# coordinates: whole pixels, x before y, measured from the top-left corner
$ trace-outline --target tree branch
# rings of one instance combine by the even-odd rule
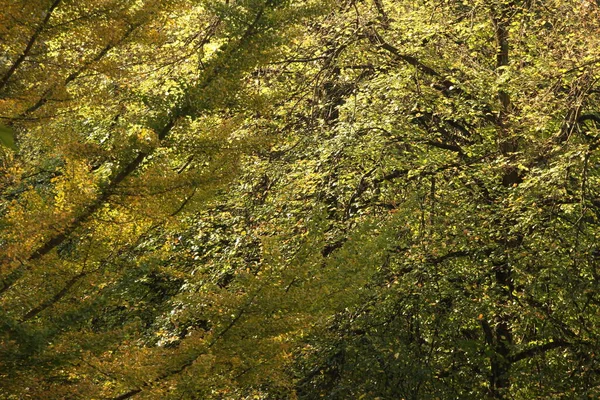
[[[21,318],[21,322],[26,322],[34,318],[40,313],[53,305],[62,299],[75,284],[82,278],[87,274],[83,272],[76,275],[71,278],[60,291],[55,294],[54,296],[35,307],[28,312]]]
[[[63,82],[63,86],[66,86],[73,81],[89,68],[89,66],[99,61],[111,50],[125,41],[134,30],[138,28],[141,24],[136,24],[130,26],[119,40],[108,44],[94,57],[90,60],[86,62],[78,69],[67,76]],[[37,102],[28,108],[17,118],[21,119],[34,112],[44,105],[49,99],[56,89],[58,85],[54,85],[46,90],[38,100]]]
[[[449,144],[441,142],[433,141],[425,141],[424,143],[431,146],[438,148],[455,152],[459,154],[463,154],[463,151],[461,147],[456,145]]]
[[[203,351],[173,370],[168,370],[152,380],[141,385],[137,388],[131,390],[109,400],[126,400],[140,393],[145,389],[160,381],[183,372],[193,365],[202,355],[207,353]],[[213,338],[207,346],[207,350],[211,348],[223,337],[230,331],[245,313],[252,304],[265,285],[261,285],[252,296],[248,300],[229,323]]]
[[[541,354],[553,349],[570,346],[572,344],[562,339],[558,339],[547,343],[539,345],[537,345],[522,351],[509,357],[509,362],[514,363],[520,361],[524,359],[533,357],[539,354]]]
[[[462,95],[464,99],[469,100],[480,101],[469,93],[462,89],[456,86],[456,83],[444,78],[442,74],[418,60],[417,58],[403,53],[396,47],[386,42],[383,38],[375,29],[372,28],[367,32],[366,36],[373,44],[395,56],[399,60],[408,64],[414,67],[421,72],[430,77],[439,79],[438,83],[433,83],[432,87],[436,89],[446,96],[455,95]],[[488,105],[484,104],[482,110],[484,118],[490,122],[499,125],[499,121],[493,113],[492,108]]]
[[[109,184],[104,187],[100,194],[93,202],[83,209],[80,215],[76,217],[59,233],[53,236],[24,260],[21,266],[11,272],[3,281],[3,285],[0,289],[0,295],[4,293],[18,281],[30,267],[26,263],[42,258],[62,243],[78,228],[83,224],[105,204],[115,188],[136,170],[150,154],[152,152],[142,152],[132,161],[119,171]],[[163,140],[175,125],[175,121],[179,118],[179,114],[175,114],[163,127],[158,133],[159,140]]]
[[[36,29],[31,37],[22,53],[15,61],[9,69],[0,80],[0,92],[4,89],[9,80],[19,67],[22,63],[28,56],[31,51],[33,46],[50,19],[54,11],[58,6],[61,0],[54,0],[46,14],[44,19]]]
[[[9,273],[7,277],[2,280],[2,285],[0,288],[0,296],[13,286],[25,273],[30,267],[27,263],[42,258],[62,243],[103,206],[114,192],[115,188],[120,184],[135,171],[136,171],[152,152],[152,150],[146,152],[141,152],[131,161],[115,175],[111,181],[103,187],[98,197],[91,203],[84,207],[80,214],[72,219],[72,221],[61,231],[49,239],[25,259],[21,260],[21,265]],[[169,118],[158,131],[157,134],[159,141],[163,141],[171,131],[180,117],[190,114],[192,109],[188,105],[178,107],[172,111]],[[197,89],[201,89],[212,83],[219,75],[218,67],[212,71],[207,77],[203,84]],[[254,25],[249,27],[245,34],[240,41],[240,44],[249,37],[249,31],[255,29]],[[216,29],[214,22],[210,28]],[[4,265],[4,269],[9,269],[8,265]],[[8,264],[7,260],[4,264]]]

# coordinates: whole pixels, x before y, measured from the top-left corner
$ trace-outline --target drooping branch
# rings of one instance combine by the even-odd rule
[[[385,50],[393,55],[398,59],[416,68],[425,74],[432,77],[441,78],[441,74],[432,68],[426,65],[414,57],[403,53],[397,48],[384,40],[382,36],[378,32],[371,28],[367,34],[367,38],[375,45],[384,50]],[[453,86],[451,82],[444,80],[441,84],[445,86],[444,90],[449,90],[450,86]],[[458,91],[461,90],[458,88],[452,88]]]
[[[421,61],[415,57],[401,52],[398,48],[387,42],[372,26],[367,32],[366,35],[370,42],[379,48],[386,51],[394,56],[398,60],[414,67],[419,71],[428,76],[437,80],[432,83],[432,87],[439,91],[445,96],[449,97],[459,95],[466,100],[472,100],[481,103],[481,100],[476,98],[471,94],[461,88],[454,82],[444,77],[444,75]],[[492,110],[492,107],[486,104],[482,104],[481,109],[484,119],[498,126],[499,122]]]

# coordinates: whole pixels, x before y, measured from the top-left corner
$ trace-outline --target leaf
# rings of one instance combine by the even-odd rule
[[[14,131],[10,128],[7,127],[3,125],[0,125],[0,144],[11,149],[15,151],[17,150],[17,147],[14,141]]]

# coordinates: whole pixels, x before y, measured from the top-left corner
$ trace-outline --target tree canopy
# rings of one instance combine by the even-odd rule
[[[594,398],[600,395],[600,169],[600,7],[589,0],[398,1],[386,0],[160,0],[0,0],[0,269],[0,398],[13,399],[477,399]]]

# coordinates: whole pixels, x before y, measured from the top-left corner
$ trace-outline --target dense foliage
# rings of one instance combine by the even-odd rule
[[[600,396],[600,170],[600,35],[600,7],[588,0],[397,1],[387,0],[221,0],[0,0],[0,398],[13,399],[469,399],[594,398]]]

